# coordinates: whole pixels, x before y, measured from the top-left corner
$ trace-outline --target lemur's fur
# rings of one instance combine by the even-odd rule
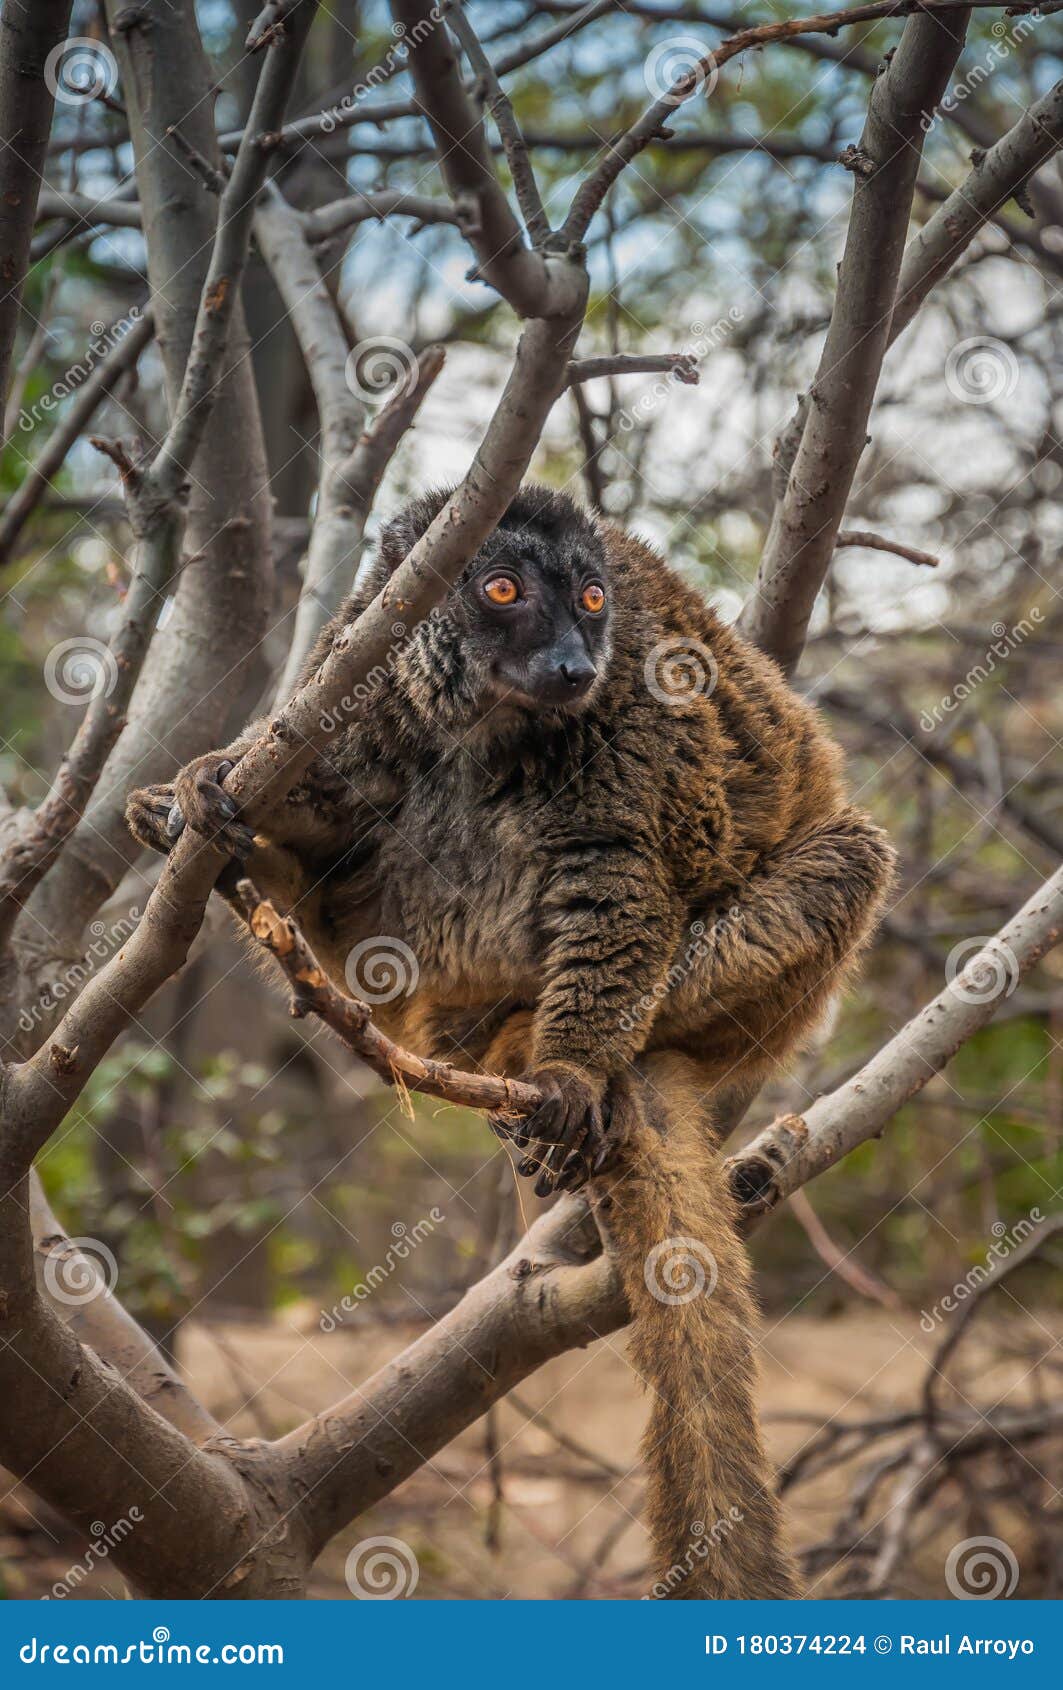
[[[592,1179],[634,1316],[632,1355],[651,1392],[644,1449],[660,1591],[683,1597],[785,1597],[797,1593],[753,1402],[756,1307],[729,1188],[720,1175],[716,1118],[754,1090],[819,1017],[870,937],[892,872],[893,853],[883,833],[846,801],[838,752],[815,710],[791,692],[773,662],[744,642],[646,544],[588,515],[562,495],[527,486],[440,610],[424,621],[252,848],[248,872],[259,887],[297,918],[329,975],[345,990],[351,949],[379,935],[402,940],[416,958],[417,988],[373,1011],[388,1033],[420,1052],[538,1081],[548,1101],[517,1137],[540,1191]],[[254,726],[231,747],[190,764],[174,785],[133,794],[129,821],[144,842],[168,849],[176,816],[245,851],[250,843],[219,783],[260,729]],[[312,674],[340,629],[367,605],[447,500],[441,490],[414,501],[387,528],[367,576],[322,635],[305,671]],[[591,688],[571,704],[539,699],[541,649],[563,635],[598,669]],[[511,620],[485,603],[484,582],[509,564],[527,575],[527,600]],[[688,1254],[707,1278],[702,1295],[669,1271],[669,1257]],[[604,613],[589,616],[578,597],[590,576],[605,588]]]

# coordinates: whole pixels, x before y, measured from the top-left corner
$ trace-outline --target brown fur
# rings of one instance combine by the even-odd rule
[[[298,917],[325,968],[344,986],[351,948],[383,935],[406,944],[418,960],[417,988],[374,1011],[387,1030],[419,1050],[538,1080],[548,1100],[527,1131],[541,1143],[521,1166],[547,1185],[577,1185],[594,1169],[634,1317],[632,1357],[652,1396],[645,1447],[659,1595],[731,1597],[795,1594],[753,1402],[756,1308],[731,1196],[718,1171],[717,1120],[756,1087],[820,1016],[870,936],[891,874],[892,852],[882,833],[844,800],[839,753],[814,710],[791,692],[773,663],[746,644],[641,541],[594,521],[558,494],[523,490],[492,540],[492,559],[533,554],[560,606],[588,571],[607,583],[611,614],[586,635],[601,677],[579,707],[532,710],[492,686],[496,633],[476,618],[475,561],[440,613],[421,624],[375,691],[291,795],[268,840],[256,840],[249,870],[258,885]],[[144,841],[166,848],[160,821],[176,796],[186,820],[246,847],[215,777],[258,729],[226,751],[198,760],[170,787],[133,795],[130,823]],[[446,499],[443,491],[415,502],[385,533],[369,578],[323,635],[308,668],[319,663],[336,631],[361,611]],[[683,642],[716,682],[675,701],[656,696],[661,642]],[[687,1254],[716,1282],[693,1297],[654,1296],[646,1273]]]

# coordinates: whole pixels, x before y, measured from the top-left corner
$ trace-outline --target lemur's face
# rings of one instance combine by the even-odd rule
[[[501,527],[492,535],[454,595],[453,610],[462,627],[462,645],[467,667],[488,697],[530,712],[557,708],[577,710],[586,704],[603,677],[610,651],[610,599],[603,547],[589,524],[564,534],[546,534],[531,524]]]

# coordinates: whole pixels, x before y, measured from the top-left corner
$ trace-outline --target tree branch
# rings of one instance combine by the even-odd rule
[[[891,344],[911,321],[934,286],[944,277],[977,232],[1026,186],[1031,176],[1058,152],[1063,142],[1063,79],[1026,110],[1020,120],[989,150],[980,156],[964,182],[950,194],[905,249],[889,335]]]
[[[909,19],[887,69],[874,85],[858,150],[869,171],[854,173],[853,201],[830,326],[811,391],[811,401],[784,495],[774,515],[753,590],[739,618],[742,631],[791,673],[801,656],[811,612],[832,557],[860,455],[886,346],[928,114],[934,110],[955,67],[966,31],[967,12],[958,11],[947,17],[917,15]]]
[[[4,405],[9,383],[12,356],[19,323],[22,291],[29,262],[39,189],[43,180],[54,102],[54,78],[50,86],[44,72],[50,54],[67,36],[72,0],[7,0],[0,29],[0,109],[3,113],[4,155],[4,193],[0,200],[0,250],[3,282],[0,291],[0,408]]]

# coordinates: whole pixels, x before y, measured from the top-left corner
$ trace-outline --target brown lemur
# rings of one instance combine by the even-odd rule
[[[546,1095],[540,1112],[510,1131],[540,1195],[592,1181],[634,1318],[632,1355],[652,1397],[644,1453],[649,1479],[649,1521],[665,1589],[678,1597],[783,1597],[798,1594],[754,1407],[755,1304],[732,1196],[720,1169],[718,1121],[754,1092],[769,1071],[817,1021],[869,938],[891,877],[893,854],[883,833],[845,800],[839,753],[815,711],[791,691],[772,661],[745,643],[647,546],[544,487],[526,486],[440,609],[421,622],[360,698],[344,701],[341,727],[263,834],[252,839],[221,783],[261,727],[185,767],[173,784],[133,793],[127,815],[139,840],[166,851],[184,824],[221,839],[263,891],[296,919],[338,986],[361,996],[358,969],[398,940],[407,949],[405,989],[373,1007],[383,1029],[417,1051],[533,1081]],[[385,528],[374,560],[309,657],[304,679],[321,663],[336,632],[360,614],[448,499],[443,489],[416,499]],[[682,1278],[682,1257],[693,1258],[695,1296]]]

